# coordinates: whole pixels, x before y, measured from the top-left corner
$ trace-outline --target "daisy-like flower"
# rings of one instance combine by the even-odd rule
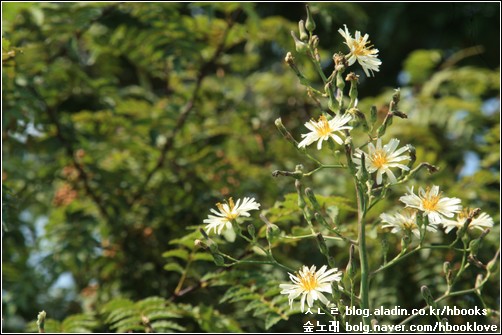
[[[384,228],[392,228],[391,233],[397,233],[401,232],[408,233],[412,233],[418,238],[420,238],[420,230],[416,222],[416,217],[417,211],[412,209],[406,209],[400,213],[396,213],[392,215],[383,212],[380,216],[381,220],[386,224],[381,227]],[[434,224],[429,224],[426,229],[433,232],[437,231],[437,226]]]
[[[466,221],[469,216],[469,209],[465,209],[458,214],[456,220],[443,220],[443,226],[445,229],[445,233],[449,233],[451,231],[455,228],[461,229],[464,225]],[[492,228],[494,223],[492,218],[486,213],[482,213],[474,218],[473,218],[468,227],[468,229],[477,229],[483,231],[488,228]]]
[[[312,307],[315,300],[319,300],[326,305],[330,303],[323,293],[332,293],[331,283],[334,281],[340,282],[343,273],[336,268],[326,271],[327,267],[325,264],[316,272],[316,266],[312,266],[309,270],[308,266],[303,266],[301,270],[295,275],[289,273],[289,276],[293,284],[281,284],[278,286],[283,290],[279,293],[288,295],[290,307],[292,308],[293,300],[302,295],[301,300],[301,311],[304,311],[305,300],[307,301],[308,307]]]
[[[414,195],[413,188],[407,190],[411,193],[410,194],[406,194],[398,199],[402,202],[406,204],[406,207],[412,207],[424,212],[428,216],[430,224],[441,224],[445,217],[451,218],[455,215],[453,214],[461,211],[461,200],[457,198],[442,197],[439,191],[439,186],[434,186],[431,188],[428,187],[425,191],[421,186],[419,189],[418,195]]]
[[[397,182],[395,175],[390,169],[396,167],[402,170],[410,170],[407,166],[399,163],[410,159],[409,155],[401,155],[408,150],[408,146],[405,146],[397,150],[396,150],[399,144],[399,140],[395,139],[391,139],[390,142],[382,147],[381,139],[379,138],[376,143],[376,147],[371,143],[368,144],[368,154],[365,153],[365,164],[366,168],[369,173],[377,172],[376,180],[377,184],[381,184],[383,179],[383,174],[385,173],[393,184]],[[357,149],[353,160],[357,165],[361,166],[361,156],[364,151]]]
[[[333,119],[329,120],[324,116],[321,116],[317,122],[312,120],[304,124],[311,132],[307,134],[303,134],[301,135],[303,139],[298,146],[300,148],[305,147],[317,141],[317,149],[321,151],[323,141],[327,140],[331,138],[337,143],[341,145],[344,143],[341,137],[335,134],[337,131],[340,135],[344,135],[341,131],[345,129],[349,130],[353,128],[350,126],[344,126],[351,120],[351,116],[348,113],[343,115],[336,115]]]
[[[241,216],[248,217],[250,216],[249,211],[254,210],[259,210],[260,204],[256,202],[254,198],[245,197],[242,201],[239,198],[235,204],[232,198],[230,198],[224,204],[218,203],[216,205],[219,211],[212,209],[209,210],[216,215],[209,215],[203,222],[208,224],[205,228],[210,232],[214,229],[215,233],[222,234],[223,229],[226,228],[226,232],[233,233],[232,222]]]
[[[345,39],[345,44],[350,48],[350,52],[347,56],[348,66],[354,64],[356,60],[362,67],[366,75],[369,77],[373,75],[373,71],[379,71],[379,67],[382,63],[378,57],[378,49],[373,48],[368,39],[370,35],[366,34],[362,37],[360,31],[356,31],[354,39],[352,37],[346,25],[344,24],[345,30],[339,29],[338,31]]]

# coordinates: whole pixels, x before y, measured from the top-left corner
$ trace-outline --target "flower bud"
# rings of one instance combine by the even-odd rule
[[[254,239],[256,236],[256,230],[254,225],[253,224],[249,224],[247,227],[248,232],[250,236]]]
[[[41,311],[40,313],[39,311],[37,318],[37,322],[36,322],[40,333],[41,333],[45,332],[45,325],[46,313],[45,311]]]
[[[424,285],[424,286],[421,287],[421,293],[428,306],[434,307],[437,305],[428,287]]]
[[[370,120],[373,125],[377,120],[377,110],[376,106],[372,105],[374,106],[371,106],[370,111]]]
[[[300,53],[304,54],[305,53],[308,51],[308,45],[297,38],[293,31],[291,31],[291,34],[295,42],[295,47],[297,52]]]
[[[315,30],[316,26],[315,22],[313,19],[308,5],[306,5],[307,17],[305,26],[308,31],[312,33]]]
[[[313,35],[311,38],[310,42],[313,48],[317,48],[319,44],[319,37],[317,35]]]
[[[300,20],[299,23],[299,28],[300,40],[304,41],[305,42],[307,41],[309,37],[308,34],[305,29],[304,21],[302,20]]]
[[[409,162],[408,162],[407,166],[411,171],[411,168],[415,162],[417,158],[416,155],[416,151],[415,147],[409,144],[407,145],[410,158]]]
[[[214,262],[217,266],[223,266],[225,264],[223,256],[222,256],[219,254],[214,253],[212,254]]]
[[[369,174],[366,167],[366,155],[363,151],[361,154],[361,181],[366,182],[369,178]]]
[[[266,233],[266,237],[270,244],[276,241],[280,234],[280,230],[278,226],[274,224],[268,224],[267,227]]]
[[[329,254],[328,248],[326,244],[325,240],[320,232],[316,236],[317,241],[320,251],[323,255],[328,256]]]

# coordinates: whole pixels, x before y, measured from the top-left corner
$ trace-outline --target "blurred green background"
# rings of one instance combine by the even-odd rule
[[[133,303],[152,296],[163,298],[155,302],[177,313],[179,326],[170,323],[171,315],[159,313],[163,322],[156,329],[218,332],[271,330],[286,332],[301,330],[301,316],[288,316],[287,300],[268,303],[279,317],[245,311],[243,302],[221,299],[232,282],[246,285],[254,295],[267,297],[259,283],[272,286],[287,279],[286,273],[264,267],[240,268],[233,277],[215,267],[211,257],[193,248],[194,232],[217,201],[230,197],[255,196],[277,226],[286,232],[305,226],[299,210],[291,207],[294,181],[270,176],[273,169],[292,170],[299,162],[313,168],[277,131],[273,121],[280,116],[297,140],[304,131],[303,123],[320,113],[283,59],[290,50],[309,79],[316,82],[315,74],[303,55],[296,55],[290,33],[305,16],[304,3],[2,3],[2,155],[2,229],[2,331],[26,331],[40,310],[46,310],[50,318],[60,321],[74,314],[73,319],[49,324],[57,331],[145,329],[147,323],[112,328],[110,311],[119,306],[142,309]],[[401,110],[409,115],[408,120],[396,120],[387,135],[416,146],[418,159],[440,166],[441,171],[431,176],[424,173],[408,185],[441,185],[449,197],[460,197],[464,205],[483,208],[497,223],[485,242],[478,258],[486,263],[499,247],[500,39],[500,3],[312,3],[325,73],[331,73],[333,52],[348,52],[338,31],[344,25],[370,35],[383,63],[375,78],[366,78],[360,69],[359,108],[368,115],[371,104],[384,116],[394,88],[402,87]],[[458,257],[448,252],[419,256],[376,278],[371,285],[383,288],[371,297],[373,306],[422,307],[419,286],[428,284],[436,295],[445,284],[440,272],[444,261],[459,262]],[[354,197],[346,175],[322,172],[303,182],[319,195]],[[322,255],[313,255],[315,240],[277,246],[278,259],[291,266],[322,262]],[[376,267],[381,260],[378,214],[395,206],[404,186],[391,192],[387,200],[370,212],[372,265]],[[494,280],[484,293],[491,308],[498,309],[499,283]],[[340,269],[347,263],[347,246],[332,245]],[[478,304],[476,297],[467,295],[447,303],[466,308]],[[349,202],[340,216],[346,221],[348,235],[355,229]],[[478,271],[469,268],[458,288],[471,288]],[[222,246],[234,255],[246,252],[243,243]],[[387,236],[392,250],[400,244],[397,236]],[[254,215],[257,230],[264,225]],[[218,279],[204,278],[209,273]]]

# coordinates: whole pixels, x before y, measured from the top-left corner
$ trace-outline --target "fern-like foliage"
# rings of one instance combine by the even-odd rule
[[[178,311],[174,304],[168,303],[165,299],[158,297],[150,297],[145,299],[135,302],[123,298],[115,299],[109,302],[102,307],[101,312],[104,317],[104,322],[110,326],[110,328],[118,333],[129,332],[169,332],[184,331],[185,328],[172,320],[182,316]]]
[[[280,294],[279,283],[275,278],[277,277],[266,271],[244,271],[233,269],[233,271],[208,274],[204,279],[209,281],[211,286],[229,286],[229,288],[220,300],[220,304],[227,303],[232,303],[242,308],[236,308],[247,315],[251,315],[256,318],[260,318],[264,320],[264,328],[268,329],[281,320],[287,320],[294,311],[289,308],[287,296]]]
[[[45,322],[45,332],[50,333],[90,333],[98,327],[99,323],[93,314],[76,314],[68,317],[64,321],[59,321],[48,318]],[[35,320],[28,324],[27,332],[34,333],[38,333],[38,328]]]

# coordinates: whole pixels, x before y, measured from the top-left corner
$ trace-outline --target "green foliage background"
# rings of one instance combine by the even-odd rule
[[[4,331],[32,330],[38,310],[48,311],[47,331],[194,331],[215,332],[264,331],[300,331],[302,315],[292,315],[285,296],[280,296],[278,284],[287,280],[286,272],[262,267],[217,268],[210,254],[194,247],[198,227],[216,202],[228,197],[254,196],[267,211],[267,217],[284,231],[301,232],[305,225],[296,204],[293,181],[270,176],[273,169],[292,170],[303,158],[276,130],[273,121],[279,117],[298,139],[306,121],[319,111],[283,61],[286,52],[295,50],[289,31],[297,29],[297,21],[305,16],[303,3],[3,3],[2,136],[3,169],[2,314]],[[471,207],[480,207],[494,218],[496,225],[485,241],[479,260],[488,261],[499,245],[500,104],[499,3],[394,4],[390,3],[312,3],[326,72],[331,71],[334,51],[347,51],[337,30],[346,23],[350,29],[368,32],[384,63],[374,79],[361,79],[359,108],[365,113],[375,104],[383,118],[393,88],[402,87],[401,109],[409,115],[409,120],[397,120],[387,135],[416,146],[418,161],[427,161],[442,168],[435,176],[423,174],[410,185],[438,184]],[[372,306],[421,307],[420,285],[442,288],[441,268],[443,261],[458,262],[453,254],[423,254],[376,278],[371,285],[383,288],[372,293]],[[355,231],[352,188],[343,174],[319,173],[305,183],[338,207],[345,232]],[[323,263],[314,239],[278,244],[278,258],[292,267]],[[382,261],[378,214],[393,207],[405,187],[390,193],[387,200],[369,213],[372,229],[370,265]],[[491,308],[498,309],[499,283],[494,280],[484,293]],[[348,257],[347,246],[332,244],[338,266],[344,270]],[[224,244],[219,247],[235,255],[253,254],[239,243]],[[477,304],[474,296],[463,296],[447,303],[466,308]],[[477,273],[470,270],[458,287],[471,288]],[[399,249],[399,237],[386,235],[393,251]],[[264,224],[256,217],[252,222],[263,236]],[[304,72],[314,81],[314,70],[307,67]],[[476,167],[465,170],[466,162],[478,162]],[[293,52],[300,65],[303,57]]]

